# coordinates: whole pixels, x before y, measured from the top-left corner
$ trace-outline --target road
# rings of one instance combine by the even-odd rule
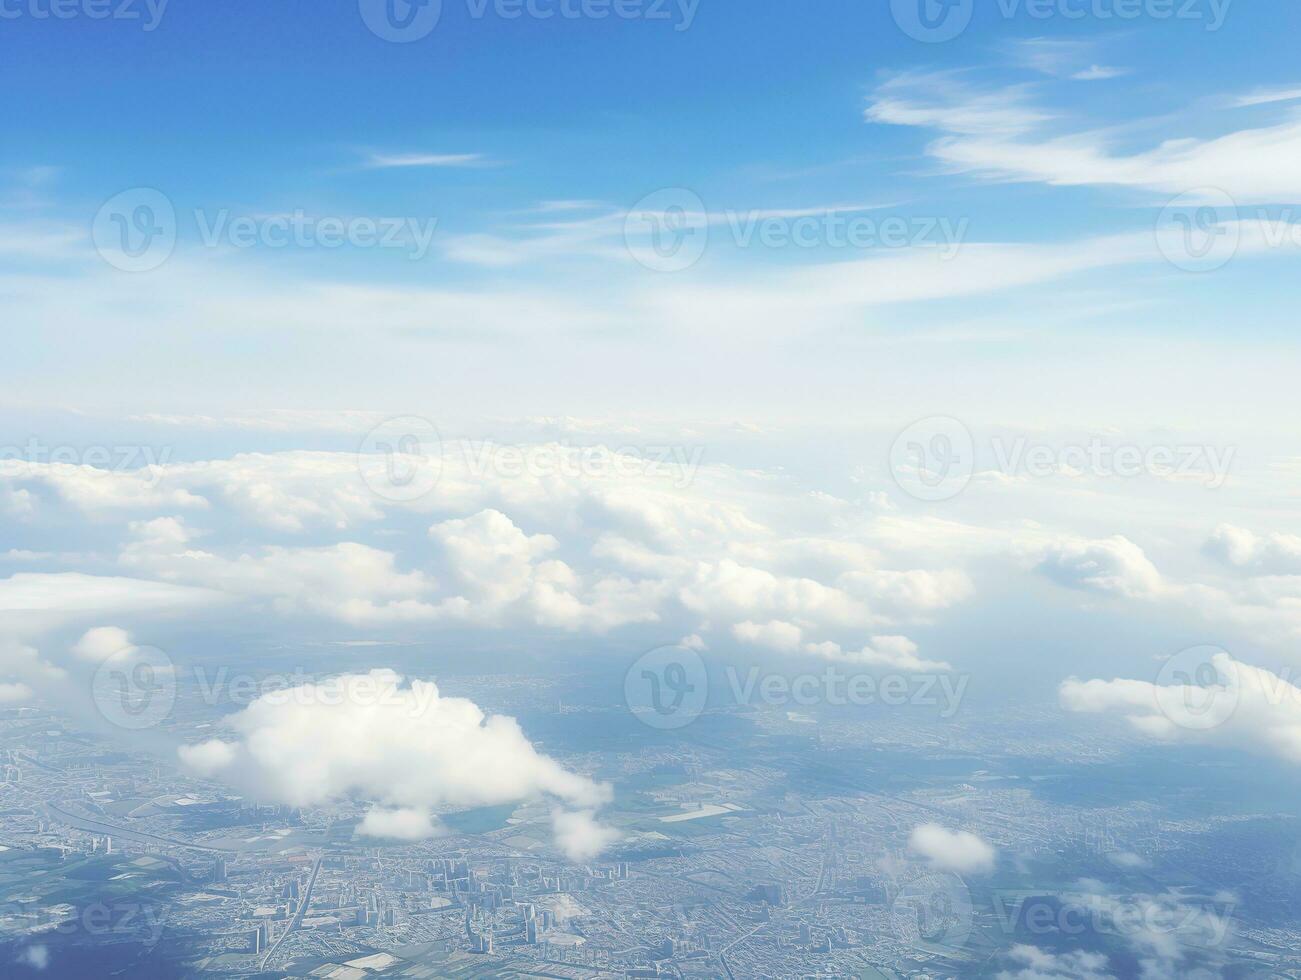
[[[310,904],[312,893],[322,862],[322,857],[318,856],[314,863],[311,875],[301,902],[295,915],[288,925],[286,929],[276,941],[268,950],[261,963],[261,968],[265,969],[269,960],[285,940],[300,924]]]

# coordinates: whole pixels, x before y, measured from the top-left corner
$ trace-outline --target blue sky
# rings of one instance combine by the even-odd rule
[[[500,372],[492,403],[523,411],[664,410],[621,380],[630,362],[678,379],[684,410],[765,414],[781,372],[872,389],[859,405],[920,410],[898,379],[915,357],[927,357],[963,402],[1005,422],[1044,396],[1026,385],[1023,358],[1047,365],[1053,393],[1093,391],[1104,350],[1121,343],[1144,369],[1115,379],[1126,403],[1096,405],[1108,422],[1152,410],[1135,386],[1146,376],[1168,422],[1192,421],[1186,390],[1221,383],[1230,320],[1236,358],[1273,377],[1296,366],[1283,283],[1296,258],[1290,237],[1196,276],[1108,236],[1151,237],[1158,213],[1178,193],[1227,182],[1243,218],[1291,216],[1299,84],[1289,48],[1301,13],[1286,4],[1180,2],[1167,20],[1161,0],[1049,4],[977,3],[969,28],[945,43],[920,43],[899,27],[889,3],[819,3],[793,14],[781,5],[629,4],[630,18],[504,16],[510,8],[444,0],[436,28],[412,43],[388,43],[366,27],[359,5],[249,4],[237,11],[175,0],[158,9],[138,3],[118,9],[139,19],[92,19],[78,2],[67,19],[44,18],[45,0],[10,0],[0,36],[0,70],[10,105],[0,157],[0,273],[9,285],[16,336],[0,380],[26,404],[126,409],[230,403],[263,408],[370,409],[427,396],[430,373],[459,403],[488,393],[462,385],[466,376]],[[907,263],[917,248],[737,247],[731,221],[854,216],[960,228],[961,262],[1009,246],[963,280],[951,264],[920,271]],[[430,245],[416,260],[397,248],[204,247],[198,220],[299,213],[318,219],[396,218],[429,226]],[[161,268],[123,276],[85,248],[97,210],[116,194],[141,186],[161,190],[177,212],[177,249]],[[710,214],[710,248],[688,270],[665,275],[630,262],[623,234],[629,208],[658,188],[686,188]],[[839,414],[823,397],[783,393],[778,408],[815,420]],[[903,292],[853,287],[856,260],[900,262],[877,274]],[[101,384],[101,366],[128,349],[117,384]],[[378,356],[388,371],[360,379],[355,365]],[[1191,346],[1176,370],[1162,354],[1174,342]],[[298,368],[289,378],[274,365],[291,356]],[[1186,155],[1165,142],[1200,140]]]

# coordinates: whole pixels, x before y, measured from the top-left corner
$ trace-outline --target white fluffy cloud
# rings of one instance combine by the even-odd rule
[[[733,624],[732,631],[734,637],[741,641],[781,652],[798,652],[803,644],[803,630],[795,624],[774,620],[762,625],[749,621]]]
[[[951,831],[937,824],[927,823],[914,828],[910,835],[908,845],[911,851],[930,862],[935,868],[965,874],[983,873],[992,870],[996,861],[996,852],[993,847],[977,835],[964,831]]]
[[[181,760],[203,774],[246,784],[261,796],[304,807],[344,798],[374,800],[380,812],[366,825],[366,833],[419,827],[415,814],[423,814],[432,829],[432,814],[437,808],[490,805],[547,798],[558,804],[557,845],[581,860],[612,839],[594,821],[595,810],[610,799],[609,787],[570,771],[551,758],[537,752],[512,717],[486,715],[470,700],[444,697],[433,682],[405,680],[388,669],[343,676],[265,694],[225,722],[240,736],[236,742],[216,740],[180,748]]]
[[[232,765],[238,757],[237,745],[217,739],[213,739],[198,743],[178,746],[178,755],[183,765],[202,776],[212,777]]]
[[[287,616],[320,617],[367,629],[427,625],[457,628],[543,628],[596,634],[677,617],[701,635],[759,619],[795,622],[824,651],[829,640],[856,649],[855,635],[926,619],[970,595],[973,583],[960,568],[895,567],[871,543],[871,526],[845,534],[844,517],[861,522],[862,514],[849,503],[824,494],[807,495],[760,473],[702,464],[699,447],[679,446],[669,453],[621,452],[547,443],[514,446],[456,441],[445,444],[442,459],[426,461],[440,476],[427,496],[414,501],[384,500],[369,488],[363,471],[371,458],[344,452],[251,453],[201,462],[159,463],[144,473],[100,471],[34,464],[21,471],[23,480],[56,488],[61,498],[87,511],[101,527],[116,519],[108,499],[131,498],[129,533],[117,559],[141,589],[196,588]],[[435,513],[428,549],[392,551],[393,532],[378,523],[389,517],[417,519]],[[109,488],[97,498],[74,488],[86,479]],[[282,536],[311,534],[319,539],[310,546],[283,543]],[[244,529],[233,545],[227,529]],[[108,602],[103,611],[131,612]],[[137,516],[150,505],[163,513]],[[321,544],[322,534],[344,538]]]
[[[1067,679],[1059,689],[1062,705],[1071,712],[1096,714],[1111,713],[1121,714],[1134,729],[1149,737],[1174,742],[1225,744],[1301,763],[1301,690],[1285,677],[1234,659],[1230,654],[1208,648],[1204,656],[1198,654],[1184,663],[1179,659],[1172,661],[1161,682],[1135,679],[1091,680]]]
[[[427,601],[436,584],[421,571],[403,572],[397,568],[395,555],[361,543],[347,542],[321,547],[268,546],[231,558],[190,546],[195,534],[179,518],[162,518],[130,525],[135,538],[122,552],[122,564],[168,581],[192,583],[235,596],[269,599],[278,612],[289,615],[306,613],[359,625],[434,620],[445,612]]]
[[[4,683],[7,694],[7,700],[11,703],[29,699],[33,692],[32,685],[45,685],[63,680],[66,675],[65,671],[49,663],[42,658],[37,648],[11,637],[0,636],[0,682]]]
[[[1165,584],[1160,573],[1148,559],[1141,548],[1123,536],[1095,540],[1077,539],[1060,542],[1048,548],[1037,566],[1039,573],[1068,588],[1134,599],[1155,597],[1165,591]]]
[[[799,653],[841,663],[909,671],[945,671],[953,669],[947,662],[926,660],[917,656],[917,645],[905,636],[872,636],[869,644],[857,650],[843,648],[835,641],[805,642],[803,629],[796,624],[775,620],[762,624],[746,621],[732,625],[732,635],[743,642],[785,653]]]
[[[93,628],[84,633],[72,648],[72,652],[79,658],[97,663],[118,657],[129,656],[134,646],[127,631],[118,627],[106,626]]]
[[[1014,965],[1013,970],[1004,970],[997,974],[997,980],[1111,980],[1113,975],[1110,971],[1107,955],[1080,951],[1057,953],[1048,952],[1028,945],[1019,944],[1012,946],[1007,955]]]
[[[468,517],[435,524],[429,533],[444,551],[452,572],[464,591],[456,600],[467,619],[483,621],[520,620],[563,629],[602,632],[624,624],[654,621],[665,588],[656,582],[634,582],[620,576],[581,576],[563,561],[543,558],[558,548],[558,540],[549,534],[527,535],[504,513],[489,509]]]
[[[63,620],[104,613],[161,612],[181,611],[213,604],[222,598],[218,592],[155,581],[115,576],[100,576],[74,572],[57,573],[19,573],[0,581],[0,614],[13,613]]]
[[[552,821],[557,847],[574,861],[583,862],[595,858],[620,838],[619,832],[598,822],[595,811],[590,809],[570,810],[557,808],[552,811]]]
[[[1272,533],[1261,536],[1248,529],[1229,524],[1221,524],[1209,537],[1204,546],[1205,552],[1227,566],[1252,574],[1277,575],[1301,575],[1301,536],[1282,533]]]
[[[14,704],[29,700],[33,695],[32,689],[26,684],[19,682],[0,682],[0,705]]]
[[[409,841],[424,840],[436,835],[438,831],[428,812],[413,808],[384,809],[376,808],[367,812],[357,829],[357,833],[362,836]]]

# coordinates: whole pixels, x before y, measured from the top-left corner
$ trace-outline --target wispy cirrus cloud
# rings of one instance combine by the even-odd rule
[[[371,152],[366,155],[363,165],[366,169],[437,168],[454,168],[484,166],[490,165],[491,161],[482,153],[432,153],[418,152],[396,153]]]
[[[1259,88],[1249,93],[1234,98],[1230,104],[1236,107],[1247,107],[1291,101],[1301,100],[1301,85],[1296,86],[1271,88]]]
[[[1014,62],[1021,66],[1050,76],[1082,81],[1094,81],[1115,78],[1129,73],[1128,69],[1103,65],[1097,61],[1097,43],[1087,40],[1032,38],[1016,41],[1012,50]]]
[[[1105,129],[1062,130],[1063,117],[1037,107],[1029,99],[1030,89],[1021,84],[994,89],[981,88],[951,72],[912,73],[889,80],[870,97],[866,113],[868,121],[930,129],[939,135],[925,150],[949,172],[970,174],[989,180],[1068,186],[1109,186],[1175,194],[1202,187],[1222,188],[1240,204],[1271,204],[1301,202],[1301,116],[1292,111],[1272,125],[1231,131],[1205,139],[1174,133],[1146,149],[1126,152],[1118,148],[1118,133]],[[1271,90],[1240,98],[1234,105],[1243,106],[1284,102],[1298,96],[1291,90]]]

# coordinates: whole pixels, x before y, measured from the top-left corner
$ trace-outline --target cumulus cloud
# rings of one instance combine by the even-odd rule
[[[65,463],[49,463],[9,459],[0,461],[0,478],[14,492],[29,494],[18,485],[29,483],[49,488],[62,500],[82,510],[99,514],[112,511],[172,508],[206,508],[207,500],[181,487],[161,485],[166,466],[159,462],[133,469],[111,468]]]
[[[924,858],[938,869],[964,874],[983,873],[993,869],[996,859],[996,850],[977,835],[964,831],[951,831],[935,823],[927,823],[914,828],[910,835],[908,845],[912,852]]]
[[[441,547],[464,593],[456,598],[462,614],[468,619],[499,621],[515,619],[570,630],[589,629],[599,633],[627,623],[655,621],[658,617],[657,608],[665,590],[656,582],[634,582],[619,576],[582,577],[563,561],[544,558],[558,547],[558,539],[546,534],[528,535],[503,513],[489,508],[468,518],[445,521],[431,527],[430,535]]]
[[[237,745],[218,739],[212,739],[200,743],[183,745],[177,748],[178,755],[183,765],[202,776],[212,776],[226,769],[233,764],[238,756]]]
[[[803,630],[794,624],[776,620],[763,624],[747,621],[732,625],[732,633],[740,641],[784,652],[795,652],[801,648],[803,641]]]
[[[905,636],[871,636],[869,644],[857,649],[845,649],[835,641],[805,642],[803,629],[796,624],[775,620],[762,624],[746,621],[732,625],[732,635],[743,642],[785,653],[799,653],[841,663],[894,669],[904,671],[947,671],[953,669],[947,662],[926,660],[917,656],[917,645]]]
[[[34,514],[36,506],[36,497],[28,490],[14,487],[4,483],[0,483],[0,512],[14,520],[25,520]]]
[[[1272,533],[1261,536],[1248,529],[1229,524],[1222,524],[1215,529],[1205,542],[1203,550],[1224,565],[1253,574],[1278,575],[1301,575],[1301,536],[1282,533]]]
[[[513,718],[487,715],[469,699],[444,697],[433,682],[405,679],[392,671],[380,669],[364,674],[348,674],[264,694],[225,723],[239,735],[237,742],[210,742],[180,750],[182,760],[202,772],[249,785],[259,795],[292,805],[309,806],[349,797],[376,801],[379,813],[368,826],[372,830],[416,827],[415,813],[430,816],[436,808],[493,805],[532,799],[551,799],[563,815],[556,819],[557,844],[568,854],[590,856],[613,838],[594,821],[595,810],[610,799],[610,787],[575,773],[536,751]]]
[[[925,859],[936,868],[968,875],[989,871],[993,871],[996,852],[989,844],[966,830],[949,830],[938,824],[922,824],[914,828],[908,838],[908,849]]]
[[[952,669],[950,663],[923,659],[917,656],[918,646],[906,636],[871,636],[870,644],[857,650],[843,650],[834,641],[810,645],[809,651],[827,659],[853,664],[880,667],[902,671],[948,671]]]
[[[1092,921],[1099,932],[1115,937],[1133,952],[1144,980],[1170,980],[1190,976],[1219,976],[1217,958],[1233,928],[1234,897],[1222,894],[1204,895],[1187,888],[1159,893],[1111,893],[1103,883],[1086,878],[1058,896],[1063,906]],[[1104,956],[1080,951],[1056,954],[1018,945],[1008,952],[1023,968],[1022,972],[999,974],[1017,980],[1037,978],[1077,978],[1112,977]],[[1200,968],[1193,968],[1194,957]]]
[[[72,648],[72,652],[81,659],[97,663],[120,657],[129,657],[134,646],[127,631],[118,627],[106,626],[93,628],[85,632]]]
[[[41,943],[21,949],[16,958],[18,963],[32,968],[39,971],[45,971],[48,967],[51,959],[49,948]]]
[[[19,682],[11,683],[0,682],[0,705],[14,704],[29,700],[33,695],[33,691],[28,685]]]
[[[11,637],[0,636],[0,681],[4,682],[8,698],[11,703],[30,698],[33,692],[32,685],[44,685],[60,681],[66,677],[66,671],[43,660],[37,648]]]
[[[357,835],[407,841],[425,840],[437,834],[438,830],[427,812],[413,808],[384,809],[376,808],[367,812],[357,829]]]
[[[565,810],[557,808],[552,811],[552,820],[557,847],[573,861],[581,862],[590,860],[604,851],[621,837],[620,832],[599,823],[593,810]]]
[[[967,573],[954,569],[932,571],[924,569],[894,570],[879,570],[847,572],[839,578],[837,584],[851,594],[869,596],[879,607],[888,609],[895,616],[910,616],[946,609],[969,597],[975,589]]]
[[[1062,953],[1054,953],[1024,944],[1016,944],[1008,952],[1008,958],[1015,964],[1013,969],[1001,971],[996,975],[998,980],[1110,980],[1113,975],[1110,971],[1106,955],[1079,950]]]
[[[1161,594],[1166,589],[1162,577],[1140,547],[1123,536],[1096,540],[1076,539],[1060,542],[1048,548],[1037,565],[1038,572],[1067,588],[1129,598],[1150,598]]]
[[[143,570],[162,579],[190,583],[235,596],[269,599],[276,611],[288,615],[311,614],[359,625],[435,620],[449,611],[427,601],[437,584],[421,571],[399,571],[394,554],[353,541],[320,547],[269,546],[231,558],[189,546],[196,533],[176,517],[132,524],[134,538],[121,553],[121,561],[132,569]]]
[[[1229,653],[1208,648],[1204,656],[1199,654],[1184,663],[1182,655],[1171,662],[1173,668],[1162,671],[1164,683],[1135,679],[1091,680],[1067,679],[1059,688],[1061,704],[1068,711],[1093,714],[1114,713],[1122,716],[1135,730],[1151,738],[1167,741],[1231,745],[1301,764],[1301,690],[1284,676],[1236,660]]]
[[[957,569],[889,568],[863,532],[850,535],[826,525],[849,505],[826,494],[803,496],[754,472],[701,464],[698,451],[678,450],[667,463],[625,452],[545,443],[509,446],[461,441],[445,444],[441,458],[422,460],[439,471],[430,494],[413,501],[387,500],[367,486],[369,457],[337,452],[250,453],[199,462],[159,463],[150,471],[149,486],[187,494],[183,511],[176,497],[157,493],[147,499],[164,513],[132,520],[117,559],[139,589],[161,591],[186,587],[288,616],[325,618],[357,627],[399,629],[415,625],[502,628],[530,626],[599,634],[637,624],[658,622],[686,611],[703,643],[712,629],[726,630],[739,622],[777,620],[796,623],[814,640],[926,618],[967,596],[973,588],[965,573]],[[381,541],[357,540],[393,511],[442,516],[430,529],[431,550],[395,553]],[[259,543],[257,532],[347,535],[338,543]],[[36,467],[47,484],[83,478],[75,472]],[[138,477],[103,470],[94,480],[136,486]],[[233,548],[225,531],[233,523],[246,530]],[[112,520],[112,509],[88,507],[100,522]],[[85,502],[91,498],[69,490],[64,499]],[[818,533],[795,530],[804,521]]]
[[[843,590],[809,578],[779,575],[762,568],[744,565],[730,558],[715,562],[701,562],[688,582],[680,590],[680,599],[687,607],[704,615],[732,621],[745,621],[763,613],[776,614],[785,619],[803,619],[828,625],[864,627],[881,621],[866,604]]]

